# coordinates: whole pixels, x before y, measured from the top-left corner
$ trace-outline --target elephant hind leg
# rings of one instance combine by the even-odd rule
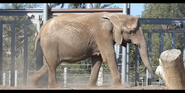
[[[96,85],[96,83],[98,78],[98,74],[102,63],[102,59],[101,56],[93,56],[92,58],[91,56],[92,62],[92,68],[90,77],[89,82],[87,86],[88,87],[95,87]]]
[[[58,60],[57,52],[54,52],[51,48],[50,50],[44,51],[44,55],[46,62],[46,63],[48,67],[49,78],[48,87],[51,88],[59,88],[61,87],[57,84],[56,77],[56,69],[58,65],[59,61]]]
[[[35,87],[37,86],[38,82],[38,81],[47,71],[47,63],[46,65],[44,61],[44,64],[40,70],[39,70],[29,77],[29,80],[28,80],[30,84],[30,86]]]

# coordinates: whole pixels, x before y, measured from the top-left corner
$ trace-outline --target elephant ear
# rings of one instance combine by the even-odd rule
[[[101,17],[104,18],[105,18],[110,20],[114,27],[114,37],[115,41],[117,44],[121,44],[123,39],[123,37],[121,33],[121,24],[118,16],[114,14],[110,15],[112,14],[108,14]]]
[[[123,28],[122,26],[123,30],[124,31],[130,33],[130,31],[134,31],[138,25],[138,18],[130,15],[126,15],[125,18],[125,20],[123,22]]]

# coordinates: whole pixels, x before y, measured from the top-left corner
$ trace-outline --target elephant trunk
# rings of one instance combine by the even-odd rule
[[[144,37],[141,39],[140,38],[140,43],[138,45],[139,50],[141,58],[145,66],[145,68],[146,66],[148,70],[152,76],[153,78],[155,74],[154,73],[151,65],[149,59],[148,54],[147,47]]]

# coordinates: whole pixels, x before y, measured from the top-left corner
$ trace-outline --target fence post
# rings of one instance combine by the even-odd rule
[[[98,76],[98,80],[97,84],[98,86],[102,86],[103,84],[103,69],[101,65]]]
[[[172,49],[175,49],[176,39],[175,32],[172,32]]]
[[[119,49],[122,50],[122,58],[121,57],[120,55],[120,59],[122,59],[122,66],[121,69],[122,69],[121,72],[121,80],[122,84],[126,83],[127,81],[126,82],[127,78],[127,72],[126,74],[127,70],[127,66],[126,61],[127,63],[127,48],[129,48],[129,46],[127,47],[128,46],[125,47],[121,47],[123,46],[119,45]],[[124,3],[123,6],[123,14],[127,15],[128,11],[127,12],[128,7],[127,3]]]
[[[152,50],[152,32],[148,32],[148,48],[149,48],[148,52],[149,60],[152,67],[151,60],[151,58],[152,54],[151,56],[152,52],[151,54]],[[151,85],[151,75],[148,71],[147,69],[146,71],[146,83],[147,87],[149,85]]]
[[[26,22],[24,25],[24,67],[23,74],[24,72],[23,77],[23,82],[26,87],[27,83],[27,68],[28,64],[27,60],[28,56],[27,57],[28,53],[28,33],[27,35],[28,31],[28,28]],[[17,70],[16,69],[16,71],[17,71]],[[16,85],[15,84],[15,86],[16,86]]]
[[[130,72],[129,68],[130,70],[130,44],[128,42],[126,48],[127,46],[127,55],[126,53],[127,57],[126,60],[127,58],[126,65],[126,82],[129,83],[130,79],[129,81],[130,76],[129,78]],[[130,15],[130,3],[127,3],[127,15]]]
[[[9,87],[11,84],[11,71],[8,71],[9,79],[8,77],[9,83]]]
[[[183,61],[185,61],[185,32],[184,34],[184,42],[183,47],[184,45],[183,50]]]
[[[3,50],[3,25],[1,21],[0,22],[0,86],[2,83],[2,66],[3,58],[2,60],[3,56],[2,58]]]
[[[137,45],[136,48],[136,57],[135,70],[135,86],[139,86],[139,51]]]
[[[11,81],[10,85],[13,86],[14,86],[14,84],[15,80],[14,82],[15,74],[15,21],[12,21],[11,26]]]
[[[6,75],[5,77],[6,73],[4,71],[3,76],[3,85],[7,84],[6,83]]]
[[[159,53],[160,55],[163,51],[163,34],[165,33],[161,32],[160,33],[160,41],[159,39],[160,45]],[[160,78],[159,79],[159,85],[162,85],[163,84],[163,80]]]
[[[185,61],[185,32],[184,34],[184,42],[183,55],[183,61]],[[183,22],[183,27],[185,30],[185,22]]]
[[[64,70],[64,87],[67,87],[67,67],[65,67]]]
[[[15,87],[17,87],[17,79],[18,81],[17,73],[18,73],[16,69],[15,71]]]
[[[37,54],[36,59],[36,70],[39,70],[43,65],[43,52],[40,45],[40,41],[38,41],[37,43],[37,47],[36,56]],[[38,85],[42,86],[46,86],[48,83],[48,70],[41,78],[38,82]],[[44,6],[43,9],[43,23],[45,23],[48,19],[48,5],[49,4],[45,3],[42,5]],[[40,28],[40,22],[37,22],[37,30],[39,34]],[[39,19],[39,15],[37,15],[38,21]]]

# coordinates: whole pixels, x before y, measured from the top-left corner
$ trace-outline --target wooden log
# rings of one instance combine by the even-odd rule
[[[164,75],[166,86],[170,89],[185,89],[185,73],[183,65],[182,55],[180,50],[176,49],[170,49],[172,50],[167,50],[161,53],[160,57],[162,62],[163,67]]]
[[[156,75],[160,77],[158,78],[160,78],[164,81],[165,85],[166,83],[163,70],[163,66],[161,65],[159,66],[158,66],[155,72]]]

